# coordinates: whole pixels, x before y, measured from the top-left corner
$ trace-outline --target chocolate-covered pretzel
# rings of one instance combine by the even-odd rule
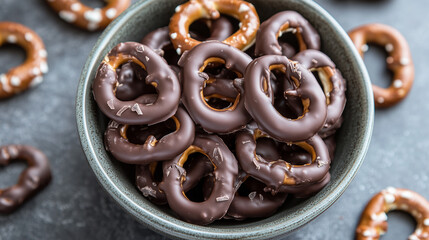
[[[262,183],[248,176],[241,185],[240,188],[247,188],[250,192],[247,196],[243,196],[238,193],[240,190],[236,193],[232,202],[228,210],[226,217],[242,220],[248,218],[261,218],[270,216],[283,204],[287,197],[287,193],[278,193],[273,195],[269,192],[264,192],[265,185]]]
[[[290,60],[298,61],[303,66],[313,72],[317,72],[321,81],[322,87],[326,97],[327,111],[327,116],[326,121],[321,131],[326,132],[330,131],[333,128],[338,129],[342,124],[336,124],[341,118],[346,102],[345,92],[346,90],[346,82],[338,69],[336,69],[335,65],[327,55],[317,50],[310,50],[301,51]]]
[[[294,142],[307,140],[320,130],[325,123],[327,114],[326,98],[317,81],[311,72],[296,62],[289,61],[285,56],[267,55],[254,60],[247,67],[244,79],[244,86],[245,92],[244,96],[246,109],[258,125],[260,129],[278,140],[285,142]],[[302,98],[303,108],[303,114],[296,119],[290,119],[283,116],[272,106],[270,97],[264,91],[263,87],[270,78],[270,70],[276,69],[284,72],[287,78],[293,82],[297,88],[293,90],[288,90],[284,92],[285,99],[289,96],[296,96]]]
[[[130,164],[148,164],[155,161],[160,161],[173,158],[178,155],[190,146],[194,140],[195,128],[194,123],[185,110],[179,107],[176,113],[172,118],[175,123],[175,131],[157,139],[156,133],[163,130],[163,126],[157,125],[146,127],[156,132],[149,132],[145,137],[146,137],[144,144],[136,144],[129,141],[127,134],[128,125],[120,125],[113,121],[109,124],[105,134],[105,143],[106,147],[116,159],[122,162]],[[150,130],[142,130],[146,132]]]
[[[122,124],[153,124],[164,121],[172,116],[177,110],[180,97],[180,87],[179,82],[175,73],[160,56],[155,53],[152,49],[142,44],[134,42],[127,42],[119,44],[110,51],[98,68],[96,76],[92,86],[94,97],[100,109],[106,116],[115,121]],[[156,101],[150,104],[143,104],[139,103],[139,98],[131,101],[121,101],[115,95],[115,91],[119,84],[116,69],[123,64],[129,62],[134,62],[143,68],[148,74],[145,81],[155,87],[158,93]]]
[[[165,194],[160,190],[158,185],[162,181],[156,180],[155,173],[156,169],[159,162],[154,162],[147,165],[136,165],[136,184],[138,188],[144,196],[149,198],[151,202],[160,205],[166,204],[167,200]],[[213,172],[213,166],[211,162],[205,159],[197,158],[186,170],[186,180],[182,184],[183,190],[185,193],[194,188],[203,177],[209,173]]]
[[[211,41],[202,43],[198,45],[184,55],[179,61],[179,65],[183,67],[182,77],[183,89],[182,100],[190,115],[196,123],[201,125],[207,132],[228,133],[243,128],[250,118],[244,106],[244,102],[241,94],[238,94],[232,106],[224,109],[217,109],[213,108],[204,100],[203,89],[209,78],[208,74],[203,72],[209,63],[216,63],[225,64],[226,68],[235,72],[239,77],[243,76],[247,65],[251,62],[251,58],[246,54],[235,48],[220,42]]]
[[[429,202],[424,197],[417,193],[407,189],[389,187],[375,195],[369,202],[362,214],[360,222],[356,230],[356,240],[376,240],[387,231],[388,226],[386,213],[393,210],[401,210],[410,213],[415,219],[417,223],[416,230],[407,238],[410,240],[429,239]]]
[[[236,136],[236,155],[242,169],[249,175],[266,184],[268,189],[274,192],[292,192],[288,187],[300,187],[319,182],[326,176],[330,167],[330,161],[328,149],[320,137],[316,135],[305,141],[293,143],[312,154],[312,163],[303,165],[293,165],[284,160],[280,160],[268,162],[261,156],[256,154],[256,139],[266,135],[257,129],[252,132],[245,129]]]
[[[0,165],[4,166],[14,161],[21,160],[25,161],[29,165],[21,174],[17,184],[5,189],[0,189],[0,213],[9,213],[17,209],[26,200],[45,187],[51,179],[51,175],[48,158],[43,153],[34,147],[21,145],[0,146]]]
[[[238,174],[238,167],[237,162],[234,156],[228,148],[220,138],[214,135],[197,135],[192,145],[183,153],[171,161],[164,162],[163,169],[164,179],[159,186],[161,190],[165,192],[169,206],[184,220],[191,223],[205,225],[223,217],[226,213],[233,199],[235,191],[235,181]],[[186,172],[183,166],[189,155],[196,152],[201,153],[207,156],[214,166],[213,174],[215,179],[213,190],[208,199],[202,202],[193,202],[189,200],[183,192],[182,184],[185,179]]]
[[[391,85],[387,88],[382,88],[373,84],[372,85],[375,103],[375,107],[389,107],[395,105],[406,97],[411,89],[414,78],[414,66],[410,50],[407,42],[400,32],[392,27],[382,24],[378,24],[367,24],[356,28],[350,31],[349,35],[355,46],[362,57],[364,56],[364,52],[368,50],[368,43],[373,43],[384,47],[389,56],[386,58],[387,68],[393,72],[393,77]]]
[[[47,56],[47,52],[41,38],[32,30],[20,24],[12,22],[0,22],[0,46],[6,43],[13,44],[17,44],[23,48],[26,52],[26,59],[24,63],[11,69],[5,74],[0,74],[0,99],[10,97],[29,88],[37,85],[43,82],[43,74],[48,73]]]
[[[305,18],[295,11],[283,11],[274,15],[262,23],[256,36],[255,51],[255,56],[270,55],[282,55],[282,48],[277,39],[285,32],[291,31],[297,38],[299,45],[299,52],[308,49],[313,49],[320,50],[320,37],[314,28]]]
[[[228,0],[192,0],[181,5],[176,8],[176,13],[171,17],[169,26],[170,32],[170,36],[176,50],[179,55],[201,43],[201,42],[189,37],[189,26],[195,21],[202,18],[205,19],[215,19],[219,18],[221,13],[226,14],[238,19],[241,24],[239,30],[223,41],[225,43],[241,50],[245,50],[253,44],[259,24],[259,18],[253,5],[245,1],[239,0],[234,1]]]

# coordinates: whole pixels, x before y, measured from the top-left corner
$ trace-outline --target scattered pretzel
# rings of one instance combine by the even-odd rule
[[[77,0],[46,0],[52,9],[58,13],[60,18],[69,23],[71,23],[79,27],[90,31],[94,31],[98,30],[103,29],[109,24],[131,4],[131,0],[107,0],[107,5],[103,8],[91,8],[83,4]]]
[[[191,49],[202,42],[189,37],[189,26],[195,21],[202,18],[209,19],[218,19],[221,13],[233,16],[240,21],[240,29],[222,42],[244,51],[254,43],[256,34],[260,24],[259,18],[253,5],[245,1],[239,0],[232,1],[230,0],[193,0],[177,7],[176,12],[171,18],[169,27],[170,31],[170,37],[177,52],[180,56],[185,51]]]
[[[409,47],[407,42],[400,32],[389,26],[381,24],[367,24],[354,29],[348,33],[355,46],[362,57],[368,49],[367,43],[373,43],[382,46],[384,46],[389,55],[386,60],[387,68],[393,72],[393,80],[391,84],[388,88],[382,88],[373,84],[373,90],[375,102],[375,106],[381,108],[393,106],[405,98],[411,89],[414,78],[414,67]]]
[[[356,230],[356,240],[376,240],[387,231],[387,217],[386,213],[392,210],[400,210],[408,212],[414,217],[417,222],[417,226],[415,232],[409,236],[409,240],[425,240],[429,239],[429,202],[423,197],[417,193],[406,189],[389,187],[375,195],[369,202],[362,214],[360,222]]]
[[[26,52],[27,57],[25,62],[21,65],[11,69],[5,74],[0,74],[0,99],[10,97],[30,87],[33,87],[43,82],[43,74],[48,73],[47,57],[47,53],[42,40],[34,31],[20,24],[12,22],[0,22],[0,46],[6,43],[13,44],[17,44],[23,48]]]
[[[0,165],[6,166],[13,161],[22,160],[27,162],[28,166],[21,174],[17,184],[6,189],[0,189],[0,213],[9,213],[17,209],[26,200],[37,192],[44,188],[49,182],[51,178],[51,174],[48,160],[42,152],[30,146],[16,145],[0,146]]]

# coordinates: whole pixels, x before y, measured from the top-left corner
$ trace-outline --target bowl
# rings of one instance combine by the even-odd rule
[[[342,194],[355,176],[365,157],[372,133],[374,112],[372,91],[367,71],[359,55],[343,29],[328,13],[311,0],[250,0],[258,12],[261,22],[277,12],[285,10],[295,10],[304,16],[317,30],[321,37],[322,49],[336,64],[347,81],[348,89],[343,125],[337,134],[337,147],[331,169],[331,182],[317,194],[292,207],[285,206],[272,216],[264,219],[241,221],[217,221],[207,226],[201,226],[187,223],[178,219],[168,207],[158,206],[145,199],[134,184],[132,168],[113,159],[106,151],[103,144],[103,135],[107,120],[99,110],[93,98],[91,87],[97,68],[108,51],[120,42],[129,41],[140,41],[143,36],[156,28],[167,26],[176,6],[186,1],[180,0],[147,0],[138,2],[120,16],[104,31],[90,54],[82,72],[77,93],[76,105],[77,123],[81,144],[90,166],[103,187],[116,202],[139,221],[154,230],[171,237],[186,239],[235,239],[239,238],[254,239],[271,238],[289,233],[314,219],[334,203]]]

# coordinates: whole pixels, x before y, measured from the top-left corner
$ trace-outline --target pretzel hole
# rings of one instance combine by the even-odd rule
[[[149,136],[153,136],[158,140],[167,135],[175,132],[179,128],[173,118],[166,120],[166,121],[149,126],[147,125],[125,125],[121,130],[121,135],[131,143],[140,145],[144,144],[147,140]]]
[[[386,213],[388,216],[387,224],[388,222],[388,231],[383,235],[382,239],[408,239],[409,236],[414,232],[417,225],[415,218],[410,214],[406,212],[397,210]]]
[[[211,191],[207,191],[205,188],[208,181],[213,181],[209,178],[211,178],[214,176],[209,174],[209,175],[205,176],[199,180],[197,184],[191,189],[185,193],[186,196],[190,201],[195,202],[201,202],[205,201],[205,196],[209,195]],[[188,154],[188,158],[183,167],[187,170],[188,169],[194,164],[198,161],[209,161],[209,159],[206,155],[199,152],[196,152],[189,155]]]
[[[152,181],[155,182],[161,182],[163,178],[163,171],[162,164],[158,162],[153,162],[149,164],[149,169],[151,173],[152,177]]]
[[[329,67],[319,67],[321,68],[316,68],[310,69],[310,70],[318,82],[324,92],[324,93],[326,97],[326,102],[328,106],[330,103],[330,93],[333,89],[333,85],[331,79],[330,81],[331,78],[334,74],[334,70]]]
[[[122,64],[115,70],[118,75],[118,83],[116,89],[116,96],[119,100],[124,101],[131,101],[145,94],[157,94],[156,88],[151,84],[146,84],[145,80],[148,74],[145,69],[138,64],[133,62],[127,62]]]
[[[217,78],[221,78],[224,80],[230,80],[231,82],[235,79],[242,76],[242,74],[231,69],[226,68],[225,64],[225,60],[218,58],[208,58],[204,63],[200,70],[208,75],[209,79],[204,82],[203,90],[201,93],[203,98],[206,105],[213,110],[217,111],[221,111],[234,110],[239,102],[240,98],[238,91],[232,96],[226,96],[221,93],[223,92],[217,92],[213,94],[205,96],[203,92],[205,88],[209,87],[215,83]]]
[[[263,191],[263,190],[266,186],[265,184],[257,180],[250,176],[246,178],[239,188],[237,192],[239,196],[245,196],[250,197],[248,198],[252,200],[255,198],[259,198],[259,196],[257,195],[255,195],[255,193]]]
[[[295,53],[307,49],[305,42],[304,42],[301,34],[299,29],[293,28],[289,28],[287,23],[287,27],[283,26],[279,32],[277,34],[278,41],[280,45],[282,48],[282,53],[283,55],[287,55],[286,53],[290,52],[290,49],[285,49],[282,45],[282,43],[286,43],[290,45],[293,49]]]
[[[384,47],[385,46],[381,46],[374,44],[368,44],[369,50],[365,54],[364,61],[371,79],[372,84],[376,85],[383,88],[387,88],[391,85],[393,77],[393,73],[387,67],[386,60],[389,56]]]
[[[26,53],[24,49],[18,45],[12,44],[7,44],[7,43],[3,45],[0,45],[0,74],[4,73],[4,74],[8,72],[11,69],[20,65],[25,61],[26,57]]]
[[[303,115],[304,111],[304,107],[303,102],[299,97],[293,96],[289,96],[285,98],[283,93],[287,90],[297,90],[297,82],[292,79],[288,79],[286,76],[284,67],[280,65],[275,65],[270,67],[271,68],[271,72],[274,76],[276,80],[271,82],[273,91],[275,97],[274,102],[274,108],[284,117],[290,119],[298,119]]]
[[[11,161],[8,165],[4,166],[0,166],[0,193],[2,189],[10,188],[8,187],[15,185],[18,181],[20,174],[24,171],[27,166],[27,164],[23,161]]]
[[[101,8],[105,7],[106,3],[106,1],[100,0],[95,0],[97,1],[91,0],[80,0],[80,2],[88,7],[93,8]]]

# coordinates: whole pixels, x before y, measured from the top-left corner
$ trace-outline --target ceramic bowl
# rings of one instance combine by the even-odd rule
[[[115,160],[107,153],[103,145],[103,135],[107,120],[98,109],[92,95],[91,87],[98,66],[108,51],[120,42],[129,41],[140,41],[144,35],[157,28],[167,26],[176,6],[184,2],[183,0],[147,0],[138,2],[119,17],[103,32],[89,56],[82,73],[79,84],[76,102],[77,123],[82,147],[90,165],[99,181],[108,194],[131,215],[150,228],[170,237],[189,239],[235,239],[239,238],[252,239],[272,238],[289,233],[315,218],[329,207],[341,196],[356,174],[364,159],[369,144],[373,126],[373,103],[372,90],[367,72],[361,59],[344,30],[327,12],[311,0],[249,0],[255,7],[262,21],[282,10],[295,10],[304,16],[317,30],[321,37],[323,52],[330,56],[340,70],[347,81],[347,103],[344,113],[344,123],[337,135],[337,147],[331,169],[331,182],[322,190],[314,196],[290,208],[285,206],[272,216],[264,219],[241,221],[217,221],[207,226],[201,226],[187,223],[177,218],[173,212],[166,207],[154,205],[142,196],[134,183],[132,167]]]

